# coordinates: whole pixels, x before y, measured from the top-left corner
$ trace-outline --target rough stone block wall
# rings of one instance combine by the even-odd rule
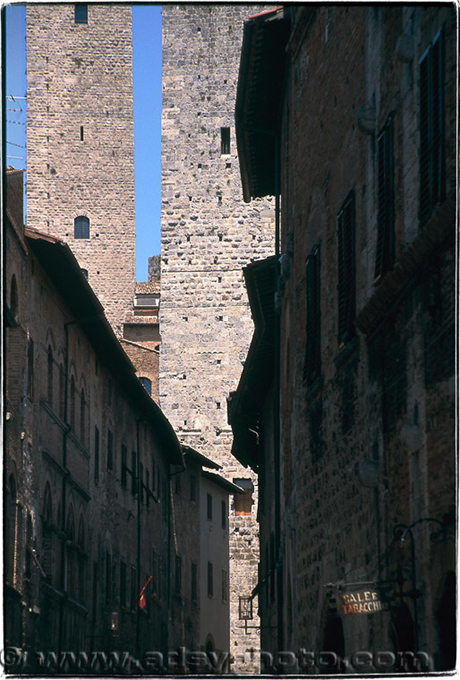
[[[223,475],[229,479],[253,477],[230,454],[232,438],[227,419],[226,400],[230,392],[236,389],[253,331],[242,268],[251,261],[272,255],[274,251],[274,200],[256,201],[249,205],[243,203],[235,136],[234,109],[244,20],[259,10],[256,6],[164,5],[163,11],[162,210],[162,250],[160,327],[162,342],[160,361],[160,404],[181,440],[223,465]],[[230,652],[239,662],[233,668],[250,671],[258,670],[258,656],[250,658],[249,648],[259,648],[259,629],[250,629],[245,635],[243,622],[238,620],[238,596],[250,595],[257,582],[258,541],[256,520],[257,489],[251,518],[230,516]],[[230,129],[230,153],[221,153],[221,127]],[[249,625],[259,625],[256,617]]]
[[[132,70],[132,29],[131,6],[88,4],[88,23],[75,23],[74,4],[38,5],[27,6],[27,144],[28,156],[27,179],[27,224],[68,242],[81,266],[88,271],[89,282],[99,297],[114,328],[120,335],[123,313],[131,307],[135,283],[134,137]],[[74,239],[74,219],[83,215],[90,220],[90,239]]]

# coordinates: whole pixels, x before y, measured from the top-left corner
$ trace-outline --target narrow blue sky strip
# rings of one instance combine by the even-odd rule
[[[136,258],[137,280],[145,282],[148,278],[148,257],[160,253],[161,178],[161,116],[162,94],[162,32],[161,5],[133,5],[133,74],[134,96],[135,146],[136,214]]]

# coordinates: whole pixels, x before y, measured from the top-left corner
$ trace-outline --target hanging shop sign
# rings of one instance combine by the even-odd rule
[[[373,590],[361,590],[347,593],[341,593],[341,600],[343,615],[370,614],[386,610],[386,606],[384,602],[382,602],[377,591]]]

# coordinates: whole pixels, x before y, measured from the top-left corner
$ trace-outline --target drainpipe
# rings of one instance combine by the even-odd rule
[[[274,453],[275,475],[275,529],[277,562],[276,566],[278,599],[277,608],[278,651],[283,650],[283,578],[281,548],[281,488],[280,423],[280,317],[281,311],[279,305],[275,303],[275,326],[274,349]],[[275,138],[275,292],[276,296],[278,292],[280,245],[280,135],[276,133]]]

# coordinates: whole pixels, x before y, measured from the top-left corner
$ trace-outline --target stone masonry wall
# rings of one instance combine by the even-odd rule
[[[227,420],[226,400],[230,392],[236,389],[253,331],[242,268],[252,260],[265,258],[274,252],[274,200],[254,201],[250,206],[243,203],[234,126],[235,99],[244,20],[261,9],[251,6],[164,5],[163,11],[162,210],[162,245],[160,326],[162,342],[160,361],[160,404],[182,441],[223,465],[222,474],[229,479],[242,478],[256,479],[231,456],[232,435]],[[238,620],[238,596],[250,594],[257,582],[258,542],[256,487],[252,516],[236,516],[231,506],[230,513],[230,650],[235,660],[234,671],[251,672],[258,670],[258,654],[252,661],[249,649],[259,648],[259,629],[251,628],[245,634],[243,622]],[[221,154],[221,128],[230,128],[230,153]],[[259,626],[257,617],[248,625]]]
[[[27,225],[45,231],[69,243],[81,266],[88,271],[89,281],[103,304],[109,319],[119,333],[123,314],[132,304],[135,282],[134,138],[132,71],[132,27],[131,8],[126,5],[88,5],[88,23],[75,24],[74,4],[41,5],[27,5],[27,75],[28,83],[27,132],[28,165],[27,172]],[[79,215],[90,219],[90,238],[74,239],[74,219]]]

